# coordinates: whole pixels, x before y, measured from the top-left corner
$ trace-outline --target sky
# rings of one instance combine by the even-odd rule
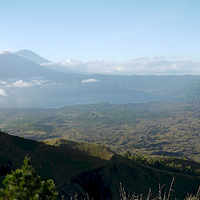
[[[127,67],[131,68],[133,61],[137,65],[138,60],[150,63],[146,68],[140,65],[140,71],[148,70],[150,65],[151,67],[156,59],[155,67],[159,67],[166,72],[165,67],[162,63],[171,62],[170,70],[177,70],[177,61],[179,65],[179,74],[192,65],[192,71],[184,73],[195,74],[200,74],[200,0],[94,0],[9,0],[0,0],[0,50],[18,51],[24,49],[28,49],[53,62],[64,62],[69,64],[68,60],[84,63],[84,65],[93,65],[90,63],[98,63],[96,72],[101,72],[100,68],[109,70],[107,66],[111,66],[110,71],[114,73],[112,69],[113,64],[116,72],[130,74]],[[184,63],[184,69],[180,69],[180,63]],[[159,73],[159,69],[151,73]],[[133,74],[137,72],[137,69]]]

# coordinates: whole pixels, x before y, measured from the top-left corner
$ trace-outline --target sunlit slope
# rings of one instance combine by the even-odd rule
[[[64,138],[68,140],[89,142],[92,143],[98,143],[109,147],[116,152],[120,153],[128,150],[136,154],[159,155],[172,156],[200,161],[200,149],[199,145],[200,141],[199,125],[200,121],[200,102],[160,102],[137,104],[117,104],[105,103],[69,106],[64,107],[57,109],[34,109],[0,110],[1,120],[1,125],[2,129],[13,134],[21,136],[26,138],[38,140]]]

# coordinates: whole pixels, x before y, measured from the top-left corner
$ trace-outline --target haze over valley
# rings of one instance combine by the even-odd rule
[[[16,53],[4,53],[0,55],[0,67],[1,71],[0,78],[0,108],[17,108],[40,107],[58,107],[68,105],[104,102],[120,103],[139,102],[148,102],[168,100],[181,101],[195,100],[199,99],[199,76],[189,75],[175,76],[170,75],[161,76],[145,75],[147,76],[132,75],[128,76],[122,75],[87,74],[82,72],[71,73],[74,71],[65,72],[58,70],[56,71],[43,66],[39,62],[47,62],[47,60],[32,52],[27,50],[24,50]]]

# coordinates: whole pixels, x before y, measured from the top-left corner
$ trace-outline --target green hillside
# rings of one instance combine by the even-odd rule
[[[121,153],[128,150],[135,154],[150,155],[163,155],[191,159],[200,162],[200,149],[199,145],[200,141],[199,125],[200,121],[200,104],[198,100],[192,102],[161,102],[133,104],[117,104],[105,103],[69,106],[64,107],[57,109],[14,109],[0,110],[1,120],[0,127],[7,132],[26,138],[38,140],[62,138],[74,141],[81,141],[109,146],[114,152]]]
[[[181,172],[177,172],[165,169],[161,169],[131,160],[123,157],[98,144],[80,143],[69,141],[62,139],[52,141],[40,142],[10,135],[2,132],[0,132],[0,138],[1,180],[3,180],[5,176],[10,170],[18,168],[22,165],[23,158],[28,154],[31,158],[31,164],[43,178],[52,178],[55,182],[60,196],[64,195],[65,199],[69,199],[77,193],[81,198],[85,198],[87,192],[91,198],[98,199],[119,199],[119,187],[121,182],[126,191],[135,192],[138,194],[143,193],[143,195],[147,195],[149,187],[152,189],[152,195],[155,196],[158,194],[158,187],[159,183],[162,185],[166,184],[166,187],[163,188],[163,192],[168,191],[172,178],[175,177],[175,181],[173,187],[174,191],[173,196],[182,199],[189,193],[195,192],[197,191],[200,180],[199,176],[194,174],[186,174]],[[184,160],[176,160],[188,166],[192,163],[190,161]],[[192,162],[196,168],[200,168],[200,164]]]
[[[106,158],[107,159],[115,154],[109,150],[105,149],[98,145],[96,146],[96,150],[103,153],[102,159],[98,157],[98,155],[91,156],[89,151],[86,150],[90,149],[90,145],[86,144],[85,145],[81,144],[79,149],[79,143],[64,142],[64,144],[57,145],[59,141],[55,141],[56,145],[45,144],[44,142],[39,142],[18,137],[9,135],[5,133],[0,132],[0,158],[2,161],[2,166],[6,164],[10,166],[10,169],[14,169],[20,167],[22,163],[23,158],[28,154],[31,158],[33,167],[43,176],[48,177],[48,178],[53,177],[57,186],[60,186],[65,180],[78,173],[86,170],[90,170],[99,166],[107,162]],[[82,147],[85,149],[84,151],[80,150]],[[94,154],[96,153],[92,152]]]

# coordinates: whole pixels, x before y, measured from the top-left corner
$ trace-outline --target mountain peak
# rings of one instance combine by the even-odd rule
[[[39,64],[45,63],[49,63],[52,62],[42,57],[30,50],[24,49],[25,50],[21,50],[17,52],[14,53],[16,54],[23,57],[27,59],[35,62]]]

